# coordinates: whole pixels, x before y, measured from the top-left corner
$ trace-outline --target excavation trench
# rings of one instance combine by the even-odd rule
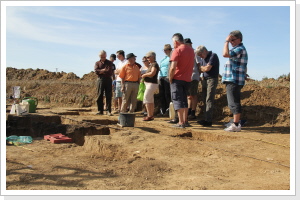
[[[74,143],[83,147],[87,136],[102,135],[112,135],[110,134],[123,129],[115,125],[119,122],[115,119],[99,118],[95,119],[95,115],[91,115],[91,109],[83,110],[73,109],[75,110],[68,110],[57,112],[43,112],[33,113],[23,116],[18,116],[10,114],[7,114],[6,129],[6,136],[14,135],[21,136],[30,136],[34,138],[42,138],[46,135],[61,133],[71,138]],[[159,134],[164,134],[166,133],[173,137],[185,138],[189,138],[194,140],[207,141],[207,142],[214,141],[233,139],[233,137],[225,136],[216,134],[196,132],[197,131],[182,131],[172,130],[164,131],[157,127],[144,127],[145,124],[141,124],[141,122],[137,122],[135,129],[140,129],[147,132]]]
[[[99,120],[88,119],[88,116],[84,116],[84,119],[79,116],[76,116],[76,119],[71,117],[74,115],[79,115],[79,112],[73,111],[67,111],[62,114],[46,114],[34,113],[23,116],[19,116],[7,114],[6,127],[6,136],[14,135],[21,136],[30,136],[34,138],[42,138],[46,135],[61,133],[71,138],[74,143],[81,146],[83,145],[85,141],[84,137],[92,135],[110,135],[111,131],[115,131],[108,126],[111,125],[117,124],[117,120],[111,120],[107,119]]]

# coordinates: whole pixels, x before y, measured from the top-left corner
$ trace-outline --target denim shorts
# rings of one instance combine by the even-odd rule
[[[123,94],[121,90],[122,89],[121,85],[121,81],[117,81],[116,84],[115,96],[116,98],[121,97],[122,97]]]
[[[191,83],[185,81],[173,79],[171,86],[171,98],[174,105],[175,110],[177,110],[183,108],[188,108],[187,93],[187,92],[189,88],[189,84]]]

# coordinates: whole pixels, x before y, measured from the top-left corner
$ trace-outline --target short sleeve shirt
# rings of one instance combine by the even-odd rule
[[[147,73],[151,71],[153,67],[156,68],[156,72],[154,76],[152,77],[145,77],[144,80],[146,82],[154,83],[158,83],[158,79],[159,65],[155,62],[153,63],[151,63],[147,71]]]
[[[176,67],[173,79],[186,81],[187,82],[191,82],[191,78],[193,70],[194,64],[194,60],[195,56],[194,51],[191,47],[183,44],[180,45],[180,46],[173,50],[172,55],[170,61],[177,61],[177,67]]]
[[[212,68],[207,72],[203,72],[204,76],[204,77],[208,78],[206,77],[214,78],[218,78],[219,74],[219,59],[217,55],[218,54],[213,53],[212,51],[208,51],[208,53],[205,59],[201,59],[200,64],[202,66],[206,66],[208,64],[212,66]]]
[[[246,72],[247,71],[248,55],[246,49],[242,43],[240,43],[240,44],[232,48],[229,53],[230,57],[228,61],[226,62],[225,67],[225,71],[222,77],[222,82],[233,82],[239,85],[243,85],[245,84]]]
[[[160,63],[160,68],[158,76],[161,77],[167,77],[168,75],[169,68],[170,58],[168,56],[164,56],[166,57],[162,59]]]
[[[135,82],[139,81],[139,79],[141,75],[139,66],[138,66],[136,62],[132,67],[129,63],[127,64],[123,67],[121,69],[119,76],[122,79],[124,79],[124,81],[128,81]]]

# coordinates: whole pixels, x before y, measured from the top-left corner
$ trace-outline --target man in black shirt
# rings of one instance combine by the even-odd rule
[[[204,46],[198,46],[196,50],[196,54],[203,59],[198,63],[199,66],[199,70],[203,73],[202,88],[204,107],[204,120],[202,120],[198,121],[199,124],[206,127],[212,126],[213,112],[213,106],[215,97],[216,89],[218,84],[219,68],[219,59],[217,55],[211,51],[207,51],[206,47]]]

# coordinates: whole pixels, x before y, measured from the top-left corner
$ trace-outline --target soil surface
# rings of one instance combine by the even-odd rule
[[[90,88],[86,77],[93,77],[92,73],[81,79],[72,74],[62,74],[52,82],[48,82],[48,87],[43,87],[43,80],[53,76],[43,70],[26,70],[15,77],[7,76],[7,96],[10,96],[11,86],[16,85],[29,84],[28,78],[24,78],[30,76],[35,85],[26,85],[27,88],[22,87],[22,96],[36,96],[39,100],[36,112],[25,116],[17,116],[9,114],[11,101],[7,99],[7,135],[29,135],[34,138],[31,144],[18,145],[6,144],[6,190],[13,190],[290,190],[290,104],[289,87],[283,86],[277,86],[269,79],[268,87],[257,84],[246,84],[242,91],[243,117],[248,123],[243,127],[241,132],[224,132],[224,124],[232,117],[226,103],[226,92],[223,85],[218,86],[215,105],[215,121],[212,127],[203,127],[195,121],[201,119],[201,85],[199,89],[199,104],[197,108],[198,119],[189,122],[193,126],[182,129],[172,128],[168,117],[156,116],[154,121],[144,122],[140,111],[136,112],[135,123],[134,127],[122,127],[118,125],[118,113],[113,116],[97,115],[93,94],[95,90]],[[54,144],[44,139],[44,135],[61,133],[73,139],[73,143],[66,143]],[[42,78],[36,78],[39,71],[44,72]],[[156,96],[156,106],[159,101]]]
[[[111,125],[102,125],[99,129],[107,127],[111,130],[109,134],[84,136],[84,143],[80,145],[75,143],[68,143],[54,144],[40,137],[35,137],[33,143],[19,146],[13,145],[8,145],[6,154],[7,180],[7,190],[290,190],[290,147],[289,128],[264,126],[244,126],[242,132],[232,133],[223,131],[223,123],[217,124],[207,128],[200,126],[195,121],[191,121],[192,126],[185,129],[171,128],[167,117],[161,117],[149,122],[144,122],[141,115],[136,115],[134,127],[121,127],[116,124],[119,116],[97,116],[93,111],[84,112],[80,115],[60,115],[64,118],[72,119],[75,121],[104,119],[110,121]],[[59,113],[54,110],[43,109],[32,115],[49,115],[49,111]]]

